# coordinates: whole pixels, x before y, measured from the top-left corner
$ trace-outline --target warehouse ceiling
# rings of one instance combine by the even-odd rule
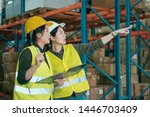
[[[35,9],[25,12],[23,16],[19,15],[9,18],[5,19],[5,24],[0,26],[0,33],[4,35],[9,39],[12,39],[13,41],[13,34],[16,33],[19,37],[22,33],[21,32],[21,24],[25,24],[24,23],[27,19],[28,18],[32,16],[38,15],[43,17],[47,20],[53,20],[57,22],[62,22],[66,23],[65,31],[70,31],[79,30],[81,26],[81,16],[80,12],[81,7],[81,3],[77,3],[79,4],[74,4],[67,7],[62,8],[58,9],[51,8],[45,7],[39,7]],[[94,7],[98,5],[93,6],[93,7],[99,14],[111,24],[114,24],[115,10],[114,8],[113,8]],[[87,8],[88,13],[87,14],[87,27],[89,28],[94,27],[105,26],[105,25],[93,12],[88,9]],[[148,19],[150,18],[150,14],[149,12],[145,12],[144,10],[140,8],[141,6],[137,7],[139,8],[135,7],[136,8],[132,10],[139,18],[140,19]],[[122,5],[121,8],[121,22],[125,22],[125,17],[126,13],[124,5]],[[131,20],[135,20],[136,19],[131,16]]]

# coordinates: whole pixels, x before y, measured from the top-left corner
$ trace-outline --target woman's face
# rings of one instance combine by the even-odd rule
[[[48,30],[48,26],[46,24],[45,29],[42,34],[41,37],[41,39],[44,45],[47,44],[51,43],[50,42],[50,35]]]
[[[54,37],[52,36],[51,38],[53,42],[59,44],[59,45],[63,45],[66,44],[66,35],[63,29],[64,28],[59,27],[56,33],[56,36]]]

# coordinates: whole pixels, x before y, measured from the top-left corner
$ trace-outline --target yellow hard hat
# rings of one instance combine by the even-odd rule
[[[49,26],[53,25],[52,24],[51,22],[48,22],[41,17],[37,16],[32,16],[34,17],[31,17],[26,21],[25,26],[25,34],[27,34],[39,27],[43,25],[47,25],[46,24]]]

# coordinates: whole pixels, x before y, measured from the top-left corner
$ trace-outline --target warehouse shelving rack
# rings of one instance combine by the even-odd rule
[[[150,73],[147,72],[143,69],[144,65],[142,68],[141,61],[141,52],[140,50],[145,47],[147,46],[149,49],[150,52],[150,45],[148,43],[150,42],[150,38],[148,36],[146,40],[143,39],[142,35],[139,34],[137,37],[137,49],[132,53],[131,54],[131,58],[136,54],[137,54],[138,62],[139,63],[137,63],[131,59],[130,58],[131,62],[132,63],[137,66],[138,70],[138,79],[139,83],[141,83],[141,79],[142,79],[141,73],[144,72],[142,73],[146,76],[148,76],[146,77],[150,79]],[[142,23],[140,19],[138,18],[136,14],[131,11],[130,10],[130,14],[136,19],[136,30],[140,31],[140,27],[142,26],[149,34],[150,32],[150,28],[146,26],[146,25]],[[140,99],[144,94],[150,87],[150,83],[141,93],[140,95],[136,97],[136,99]],[[142,0],[138,0],[135,4],[131,6],[131,10],[132,9],[138,4],[141,4],[139,3],[143,1]],[[145,44],[141,44],[141,39],[144,43]],[[147,62],[148,64],[150,61],[149,59]]]
[[[101,37],[96,35],[91,37],[87,37],[87,28],[92,28],[92,35],[94,35],[94,28],[99,26],[103,26],[107,25],[112,31],[120,28],[120,24],[121,22],[125,22],[127,28],[130,24],[132,19],[136,19],[137,21],[137,28],[138,30],[138,25],[141,25],[148,31],[145,33],[149,39],[150,37],[149,28],[148,28],[139,20],[141,19],[145,19],[150,18],[150,14],[146,15],[144,14],[138,17],[133,13],[131,9],[135,7],[136,5],[142,1],[143,0],[138,0],[131,8],[130,5],[130,0],[126,0],[125,2],[126,10],[126,14],[125,14],[121,12],[120,14],[120,0],[114,0],[115,5],[115,9],[108,9],[104,8],[96,7],[90,5],[87,0],[82,0],[82,3],[79,3],[68,6],[63,8],[50,10],[45,8],[43,13],[35,14],[43,17],[48,20],[54,20],[60,22],[65,22],[66,24],[66,31],[70,31],[77,30],[75,33],[68,37],[70,38],[78,33],[81,27],[81,39],[72,40],[68,40],[68,43],[75,42],[87,43],[89,41],[95,40]],[[135,64],[133,60],[132,62],[131,56],[135,53],[138,52],[138,56],[140,56],[139,52],[142,47],[146,45],[149,46],[149,41],[147,40],[145,41],[145,45],[140,46],[140,44],[138,41],[138,48],[130,57],[130,35],[141,35],[139,30],[137,34],[137,32],[131,32],[131,34],[126,36],[126,68],[127,77],[126,78],[127,84],[127,88],[126,86],[127,93],[125,97],[121,96],[120,75],[120,50],[116,48],[120,48],[120,36],[122,36],[123,35],[118,35],[115,39],[114,49],[114,53],[116,60],[116,80],[113,79],[90,60],[89,60],[87,55],[83,55],[83,62],[92,64],[96,69],[102,73],[109,79],[114,83],[114,86],[107,91],[105,95],[109,94],[109,93],[115,89],[116,95],[116,99],[120,100],[121,99],[131,99],[131,62]],[[13,39],[7,39],[7,37],[3,37],[2,39],[4,39],[8,41],[13,40],[15,40],[15,51],[19,51],[21,46],[22,47],[24,46],[25,40],[24,28],[24,24],[28,17],[25,16],[25,0],[21,0],[21,16],[19,20],[17,17],[17,21],[12,21],[7,23],[0,26],[0,32],[1,32],[5,35],[12,34],[14,38],[9,37]],[[140,57],[138,57],[138,64],[137,63],[136,66],[149,77],[149,74],[144,71],[141,67],[137,65],[141,63],[140,62]],[[88,14],[87,14],[87,8],[88,8],[93,12]],[[80,12],[74,12],[78,9],[82,10],[80,14]],[[108,55],[109,53],[109,49],[110,45],[108,43]],[[115,28],[111,26],[111,24],[115,24]],[[20,45],[19,44],[20,39],[21,41]],[[139,80],[140,78],[140,73],[139,75]],[[149,87],[147,87],[144,91],[148,88]],[[115,10],[115,14],[113,11]],[[29,16],[30,18],[30,14],[29,12]],[[133,17],[130,16],[132,15]],[[137,37],[140,38],[139,36]],[[103,98],[102,96],[101,99]]]

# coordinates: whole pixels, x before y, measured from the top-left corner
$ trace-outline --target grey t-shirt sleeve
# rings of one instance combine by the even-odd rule
[[[26,80],[25,77],[26,72],[31,66],[32,56],[31,52],[28,48],[26,49],[22,52],[20,56],[19,63],[18,75],[17,79],[20,84],[25,84],[29,82],[29,80]]]
[[[87,54],[91,52],[93,52],[103,47],[104,47],[104,45],[101,40],[102,39],[97,39],[99,40],[94,41],[84,44],[73,44],[74,48],[75,48],[79,55],[80,56],[84,55],[82,54]]]

